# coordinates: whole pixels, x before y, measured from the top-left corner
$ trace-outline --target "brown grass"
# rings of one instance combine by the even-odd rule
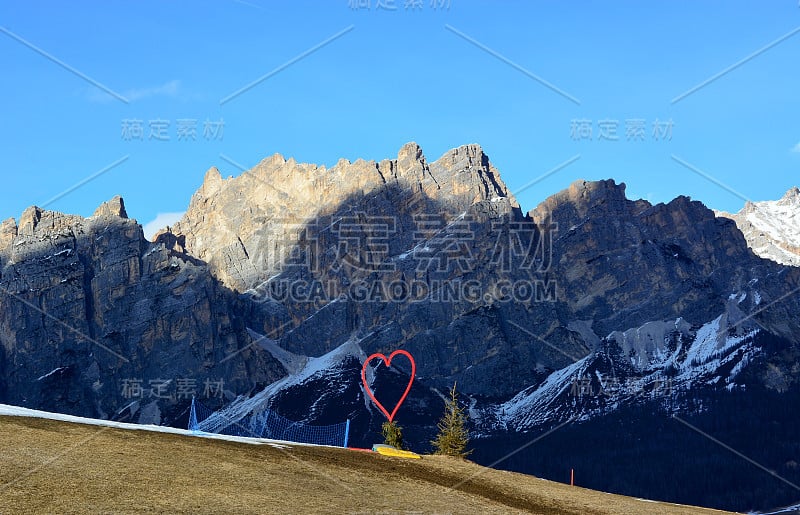
[[[570,486],[519,474],[488,469],[469,462],[445,457],[424,456],[422,460],[406,460],[342,449],[295,446],[286,449],[169,434],[108,428],[22,417],[0,417],[0,513],[371,513],[508,513],[521,512],[547,514],[690,514],[723,512],[640,500]]]

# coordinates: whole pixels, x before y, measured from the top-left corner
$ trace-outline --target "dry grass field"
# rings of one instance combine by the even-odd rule
[[[682,514],[723,513],[718,511],[646,501],[579,488],[519,474],[488,469],[466,461],[443,457],[425,456],[420,460],[405,460],[350,450],[318,447],[257,445],[146,431],[118,429],[32,418],[0,416],[0,513],[412,513],[653,514]]]

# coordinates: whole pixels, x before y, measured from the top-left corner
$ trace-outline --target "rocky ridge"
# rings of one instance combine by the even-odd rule
[[[479,145],[468,145],[452,150],[430,164],[416,143],[409,143],[401,148],[396,159],[377,162],[359,159],[354,162],[342,159],[330,169],[312,164],[303,164],[276,154],[237,177],[224,179],[216,168],[209,169],[199,190],[192,198],[185,216],[170,229],[184,251],[208,263],[221,281],[239,292],[252,287],[266,274],[277,272],[280,264],[271,253],[263,252],[268,243],[265,236],[282,241],[287,246],[297,242],[292,229],[346,207],[348,211],[358,212],[365,197],[380,191],[404,192],[403,205],[390,205],[386,216],[420,209],[423,204],[433,202],[450,213],[460,213],[477,202],[502,198],[513,208],[519,208]],[[155,235],[156,242],[164,236]]]
[[[0,395],[6,403],[105,418],[125,416],[135,421],[156,423],[169,422],[168,413],[180,396],[176,383],[183,382],[202,392],[205,380],[223,380],[219,397],[240,393],[278,377],[281,369],[267,356],[258,357],[251,348],[234,355],[252,341],[241,322],[230,315],[236,298],[217,284],[203,263],[145,240],[139,223],[127,218],[123,199],[117,197],[101,205],[89,219],[31,207],[22,214],[18,224],[12,219],[3,222],[0,244],[0,327]],[[156,392],[152,391],[154,383],[161,383]]]
[[[574,420],[592,421],[629,408],[635,413],[699,414],[710,395],[735,395],[757,406],[764,395],[788,395],[800,390],[800,298],[800,269],[757,256],[752,238],[737,223],[682,195],[665,205],[627,199],[622,183],[578,180],[524,214],[479,145],[465,145],[430,163],[417,144],[409,143],[391,161],[341,161],[330,169],[273,156],[235,178],[224,179],[216,167],[208,170],[182,221],[147,242],[119,196],[105,203],[88,219],[33,207],[0,225],[0,402],[87,416],[184,425],[192,392],[213,409],[225,405],[227,414],[268,407],[300,422],[324,424],[352,420],[353,443],[366,445],[379,428],[382,416],[371,409],[360,383],[360,363],[368,354],[404,348],[416,356],[416,384],[399,415],[410,440],[429,441],[443,391],[455,383],[466,402],[475,434],[494,441]],[[790,221],[796,213],[796,191],[768,208]],[[392,376],[371,374],[373,390],[380,395],[398,395]],[[672,386],[667,396],[659,388],[668,380]],[[755,227],[765,220],[744,216]],[[218,394],[205,385],[220,384]]]

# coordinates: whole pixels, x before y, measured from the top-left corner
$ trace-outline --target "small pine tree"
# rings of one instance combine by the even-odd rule
[[[382,434],[384,438],[384,443],[399,449],[403,449],[403,442],[402,429],[396,422],[392,421],[391,422],[387,421],[382,424]]]
[[[445,412],[438,424],[439,432],[436,437],[431,443],[434,448],[434,454],[453,456],[464,458],[471,454],[473,450],[465,451],[469,440],[468,432],[465,426],[466,416],[463,410],[458,403],[456,385],[454,384],[450,392],[450,398],[445,401]]]

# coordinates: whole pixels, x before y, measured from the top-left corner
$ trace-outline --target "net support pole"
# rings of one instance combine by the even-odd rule
[[[345,428],[344,441],[344,448],[348,447],[349,434],[350,426],[350,419],[347,419]]]
[[[192,398],[188,429],[192,431],[198,431],[198,424],[195,403],[195,397],[193,396]]]

